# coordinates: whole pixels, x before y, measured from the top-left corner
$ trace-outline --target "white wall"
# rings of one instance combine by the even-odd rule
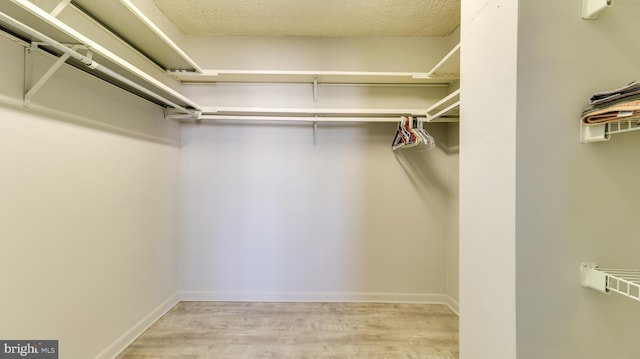
[[[396,128],[394,124],[359,124],[341,125],[319,124],[317,146],[313,145],[311,124],[239,124],[224,123],[184,124],[182,130],[181,173],[182,220],[181,225],[180,288],[188,299],[300,300],[441,300],[446,286],[445,227],[451,184],[445,153],[440,149],[429,152],[392,152],[389,146]],[[438,138],[446,137],[446,125],[433,128]]]
[[[0,100],[0,166],[0,233],[7,256],[0,266],[2,286],[0,339],[59,338],[62,356],[69,358],[109,357],[175,301],[178,288],[188,296],[219,299],[258,299],[434,301],[457,300],[455,276],[447,275],[447,267],[457,267],[451,213],[455,213],[457,157],[440,147],[430,153],[392,152],[389,147],[396,125],[320,125],[317,146],[313,146],[310,126],[202,124],[184,126],[182,151],[178,124],[161,120],[161,109],[74,69],[63,67],[35,98],[32,109],[22,108],[23,48],[2,37]],[[322,70],[341,69],[390,71],[426,71],[450,48],[448,39],[385,39],[381,42],[395,50],[380,56],[379,42],[368,39],[316,39],[308,44],[295,43],[305,61],[292,61],[303,69],[314,69],[314,63],[328,65]],[[340,87],[327,92],[321,85],[319,106],[379,107],[379,99],[394,107],[425,107],[439,98],[446,88],[427,90],[404,89]],[[53,60],[39,54],[34,55],[34,79],[43,73]],[[392,59],[407,49],[415,50],[409,67]],[[438,141],[449,139],[447,125],[430,126]],[[276,51],[271,63],[277,63],[286,53]],[[327,57],[331,51],[345,56]]]
[[[447,130],[448,134],[445,151],[448,155],[449,184],[448,191],[449,195],[448,204],[446,243],[446,258],[447,266],[446,271],[447,285],[447,293],[456,303],[456,307],[458,307],[459,295],[459,123],[450,123]]]
[[[320,124],[317,146],[313,145],[311,124],[259,124],[233,125],[228,122],[182,126],[182,204],[181,288],[186,298],[261,300],[440,300],[448,292],[457,301],[457,290],[447,290],[458,283],[447,276],[447,261],[457,263],[456,249],[447,239],[455,234],[448,227],[457,181],[453,168],[458,164],[455,154],[449,155],[441,148],[429,153],[392,152],[390,148],[396,125]],[[449,38],[265,38],[227,37],[207,38],[185,37],[185,48],[205,68],[308,70],[397,71],[428,71],[452,46]],[[184,94],[204,106],[403,109],[428,107],[447,94],[447,87],[411,87],[320,84],[314,101],[312,84],[222,84],[184,85]],[[433,127],[439,141],[448,142],[447,124]],[[396,56],[409,51],[413,56]]]
[[[186,52],[205,69],[287,70],[362,71],[375,71],[426,72],[432,69],[453,46],[451,38],[399,37],[382,38],[378,37],[344,37],[340,38],[324,37],[250,37],[236,36],[202,37],[186,36],[182,44]],[[451,34],[454,39],[458,34]]]
[[[0,208],[0,240],[2,244],[2,259],[0,263],[0,339],[60,339],[60,356],[69,359],[95,358],[102,351],[105,358],[114,354],[143,328],[135,325],[147,323],[175,302],[177,290],[179,130],[177,124],[162,120],[162,112],[158,107],[68,67],[63,67],[34,99],[35,107],[27,111],[21,104],[23,81],[23,48],[4,37],[0,37]],[[36,78],[51,60],[35,54]]]
[[[523,0],[518,3],[519,11],[505,2],[493,1],[484,4],[470,0],[463,3],[462,113],[461,194],[461,358],[514,358],[523,359],[536,358],[635,358],[640,348],[637,338],[637,324],[640,318],[638,303],[617,295],[608,296],[579,286],[579,266],[582,261],[594,262],[606,267],[638,268],[637,254],[640,249],[638,226],[633,225],[640,201],[637,192],[625,186],[636,181],[635,154],[638,143],[636,133],[615,136],[609,143],[579,144],[579,114],[593,92],[617,87],[636,79],[640,74],[640,40],[634,28],[640,4],[620,0],[596,21],[581,20],[581,1],[566,2]],[[480,230],[492,227],[512,230],[515,217],[515,235],[498,236]],[[493,166],[514,153],[517,161],[516,172],[510,158],[501,169]],[[491,212],[487,215],[476,197],[491,201]],[[498,255],[502,258],[486,267],[477,264]],[[517,57],[514,49],[512,36],[518,33]],[[516,307],[513,302],[514,273],[516,277]],[[511,112],[516,104],[518,113],[504,115],[505,108]],[[494,151],[483,161],[477,156]],[[484,177],[498,185],[486,185]],[[516,317],[517,339],[512,325]],[[492,165],[481,171],[477,166]],[[511,64],[517,58],[517,71]],[[512,263],[515,243],[515,269]],[[502,78],[511,78],[507,85]],[[500,108],[494,105],[500,98]],[[513,85],[517,78],[517,92]]]
[[[637,33],[637,18],[640,13],[640,2],[618,1],[595,21],[581,20],[581,1],[520,0],[518,73],[517,276],[518,359],[547,358],[637,358],[640,351],[637,325],[640,321],[640,303],[613,294],[608,296],[579,286],[579,264],[590,260],[605,267],[639,268],[640,228],[636,222],[640,207],[640,195],[633,185],[638,179],[637,151],[640,144],[640,133],[631,133],[614,136],[609,143],[579,144],[579,114],[593,92],[615,88],[640,78],[640,37]]]
[[[516,164],[515,160],[516,142],[516,65],[518,4],[514,1],[463,0],[461,26],[461,66],[460,183],[460,353],[462,359],[512,359],[516,356],[515,283],[515,186]]]

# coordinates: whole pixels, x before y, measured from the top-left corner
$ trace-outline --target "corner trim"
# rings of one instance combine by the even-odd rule
[[[114,359],[132,343],[153,324],[163,316],[179,302],[179,294],[177,293],[167,299],[132,327],[94,358],[99,359]]]
[[[445,303],[458,317],[460,316],[459,309],[459,303],[449,295],[445,295],[446,299],[446,303]]]

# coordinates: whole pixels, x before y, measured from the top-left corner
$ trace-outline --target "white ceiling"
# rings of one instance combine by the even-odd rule
[[[156,4],[178,28],[188,35],[203,36],[235,35],[258,36],[446,36],[459,26],[460,10],[460,0],[153,0]]]

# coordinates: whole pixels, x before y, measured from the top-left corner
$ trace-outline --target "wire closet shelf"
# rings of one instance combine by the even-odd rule
[[[581,263],[581,286],[594,289],[604,293],[617,293],[640,302],[640,270],[634,269],[616,269],[600,268],[596,265],[592,263]]]

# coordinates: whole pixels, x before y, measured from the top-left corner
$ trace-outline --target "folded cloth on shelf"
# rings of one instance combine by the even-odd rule
[[[619,100],[631,96],[640,94],[640,82],[634,81],[623,87],[616,89],[599,92],[592,95],[590,99],[590,104],[593,105],[603,105],[603,104]]]
[[[587,108],[583,113],[582,118],[582,122],[587,125],[593,125],[624,120],[636,120],[640,121],[640,100],[634,100],[632,101],[626,101],[614,104],[606,107],[589,110]]]

